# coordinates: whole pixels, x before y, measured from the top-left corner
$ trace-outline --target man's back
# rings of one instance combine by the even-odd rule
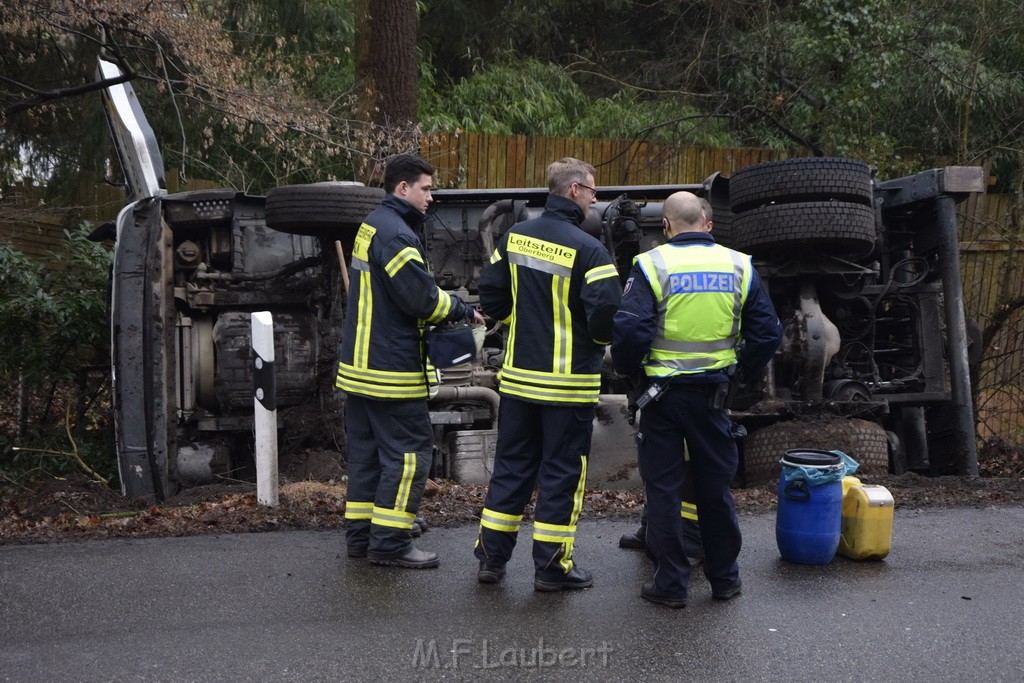
[[[606,250],[599,242],[578,227],[583,218],[582,210],[568,199],[551,195],[542,216],[513,226],[502,239],[480,282],[481,304],[489,316],[509,321],[510,329],[502,377],[502,392],[527,400],[570,404],[595,401],[599,390],[602,345],[610,341],[611,319],[621,297],[617,273]]]

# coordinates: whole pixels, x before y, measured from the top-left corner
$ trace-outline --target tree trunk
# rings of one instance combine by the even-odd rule
[[[356,33],[356,117],[368,124],[361,143],[369,163],[357,164],[364,182],[380,181],[382,168],[379,163],[389,154],[418,150],[417,119],[417,17],[415,0],[356,0],[354,4]]]

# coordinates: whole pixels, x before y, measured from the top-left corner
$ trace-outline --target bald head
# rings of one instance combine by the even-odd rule
[[[686,191],[680,191],[669,196],[663,204],[663,223],[666,231],[670,237],[685,232],[710,232],[712,215],[710,204],[706,200]]]

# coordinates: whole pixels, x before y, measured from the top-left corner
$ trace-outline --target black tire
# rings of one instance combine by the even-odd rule
[[[778,478],[781,472],[779,461],[787,450],[801,448],[820,450],[841,450],[860,464],[856,474],[887,474],[889,467],[888,438],[883,427],[876,423],[859,419],[836,419],[832,420],[809,422],[794,420],[780,422],[761,429],[746,438],[744,445],[744,471],[747,483],[756,483]]]
[[[726,208],[719,210],[714,210],[713,215],[713,224],[711,233],[717,244],[735,249],[732,238],[732,230],[733,214]]]
[[[841,158],[796,158],[753,165],[738,170],[729,181],[729,200],[733,211],[738,213],[770,203],[787,203],[817,201],[841,201],[868,206],[872,204],[872,181],[869,167],[861,161]]]
[[[266,200],[266,223],[269,228],[286,233],[323,237],[331,240],[338,239],[348,232],[356,230],[368,213],[381,205],[385,193],[383,189],[327,182],[307,185],[283,186],[269,190]]]
[[[847,202],[804,202],[806,203],[769,205],[733,216],[730,236],[732,248],[755,255],[769,255],[784,249],[790,257],[794,250],[813,251],[851,258],[860,258],[870,253],[874,247],[876,237],[874,212],[871,207]]]

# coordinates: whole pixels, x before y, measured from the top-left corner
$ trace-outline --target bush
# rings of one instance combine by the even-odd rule
[[[0,472],[20,474],[41,469],[59,474],[74,468],[73,458],[45,456],[29,449],[78,453],[89,467],[108,479],[117,469],[110,445],[108,285],[111,254],[105,246],[88,241],[84,231],[65,231],[67,248],[40,263],[8,245],[0,245],[0,406]]]

